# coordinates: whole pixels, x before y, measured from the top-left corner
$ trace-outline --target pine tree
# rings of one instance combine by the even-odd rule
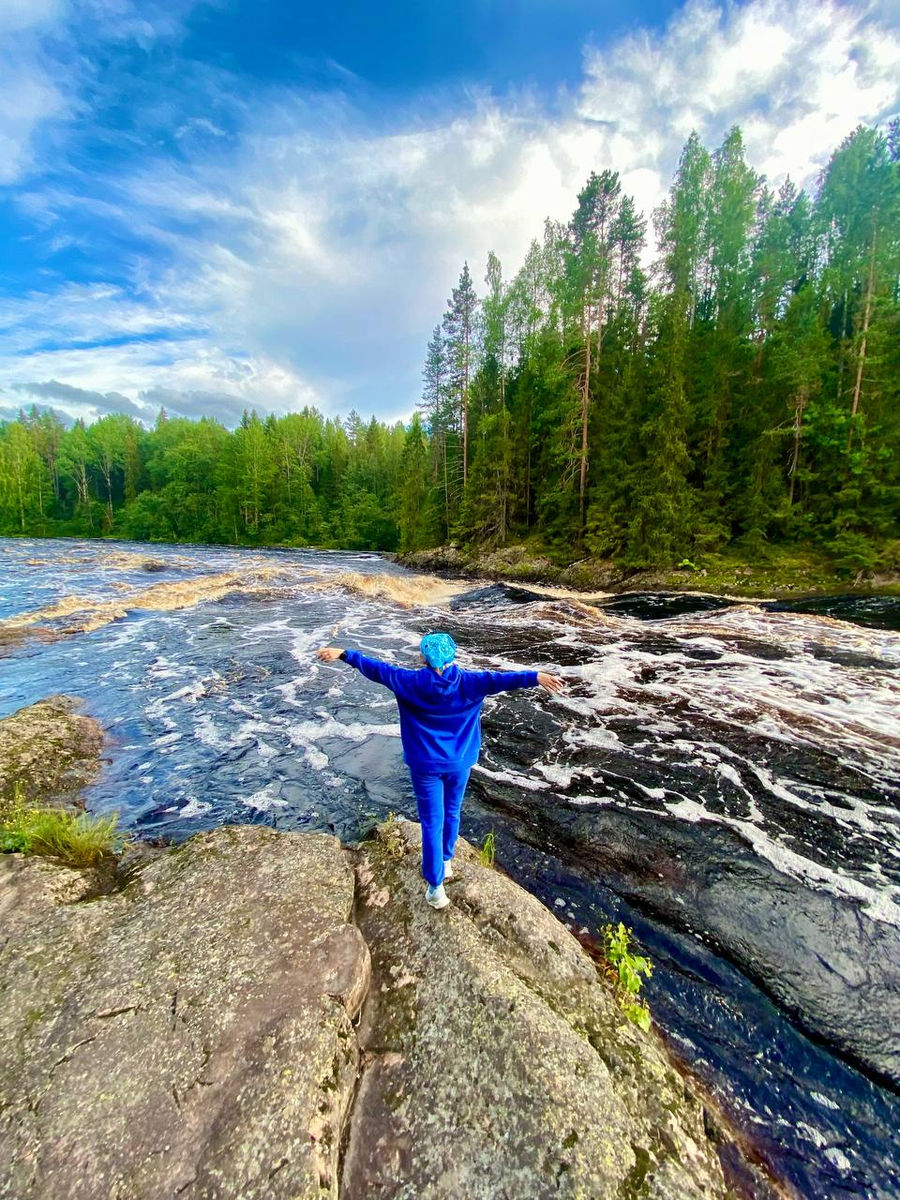
[[[400,465],[399,503],[398,520],[400,532],[400,550],[405,551],[417,550],[427,543],[427,499],[428,495],[427,480],[429,453],[426,437],[419,414],[415,413],[405,437]]]
[[[449,306],[444,315],[443,326],[446,356],[448,392],[454,398],[458,411],[458,426],[461,443],[461,471],[463,487],[467,479],[469,452],[469,391],[475,364],[475,327],[477,300],[467,263],[465,263],[457,286],[453,290]]]

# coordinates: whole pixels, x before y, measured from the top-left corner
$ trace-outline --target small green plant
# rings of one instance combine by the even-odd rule
[[[405,853],[405,845],[397,816],[394,812],[390,810],[381,830],[381,837],[382,843],[390,856],[394,858],[402,858]]]
[[[492,829],[486,836],[479,853],[480,862],[487,867],[493,867],[495,861],[496,843],[494,831]]]
[[[59,858],[68,865],[79,867],[93,866],[105,857],[120,852],[124,844],[124,837],[117,832],[117,815],[97,816],[60,809],[47,809],[26,805],[22,784],[17,782],[14,787],[12,799],[5,800],[0,807],[0,849],[4,852],[23,852]]]
[[[677,569],[687,569],[693,571],[697,571],[698,569],[695,563],[687,558],[683,558],[677,565]]]
[[[649,959],[633,952],[631,945],[632,931],[619,922],[617,926],[607,925],[603,928],[604,952],[607,963],[607,972],[615,986],[617,1000],[625,1015],[646,1032],[650,1030],[650,1012],[647,1003],[638,997],[643,985],[643,979],[652,976],[653,966]]]

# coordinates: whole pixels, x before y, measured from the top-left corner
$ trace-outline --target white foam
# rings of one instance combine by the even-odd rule
[[[490,769],[478,763],[473,769],[477,773],[499,782],[509,783],[527,790],[534,791],[546,790],[548,786],[547,780],[524,775],[509,771],[499,771]]]
[[[212,806],[210,803],[199,800],[194,795],[188,798],[188,803],[180,810],[179,815],[185,818],[190,818],[199,816],[211,810]]]
[[[194,723],[194,738],[211,749],[223,750],[237,744],[235,739],[224,736],[214,720],[211,714],[205,712],[198,715]]]
[[[355,742],[363,742],[373,735],[400,738],[400,723],[382,724],[355,722],[341,722],[328,713],[321,713],[319,721],[305,720],[288,726],[288,735],[294,744],[301,744],[305,741],[315,741],[327,737],[336,737]]]
[[[740,775],[736,769],[729,764],[723,763],[720,761],[716,763],[716,768],[719,774],[733,783],[743,791],[747,790]]]
[[[794,1128],[807,1140],[818,1148],[827,1144],[828,1138],[818,1130],[802,1121],[797,1121]]]
[[[571,783],[576,770],[561,767],[557,764],[553,764],[535,763],[535,770],[539,771],[548,782],[562,788],[567,788]]]
[[[581,747],[607,749],[621,749],[621,741],[615,732],[602,726],[598,726],[591,728],[579,728],[567,730],[564,735],[564,739],[567,743]]]
[[[262,812],[270,811],[273,807],[287,807],[287,803],[278,795],[277,785],[269,784],[248,797],[244,797],[241,802],[247,807]]]
[[[160,703],[177,700],[184,700],[195,703],[205,696],[206,692],[206,688],[204,682],[200,680],[195,680],[194,682],[179,689],[161,698]]]

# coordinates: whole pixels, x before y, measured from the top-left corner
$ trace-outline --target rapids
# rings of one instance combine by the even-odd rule
[[[108,731],[108,762],[88,801],[95,811],[120,810],[123,825],[141,835],[179,838],[224,822],[264,822],[286,829],[330,830],[351,841],[391,810],[414,816],[392,697],[342,664],[320,665],[312,654],[322,644],[346,644],[394,661],[413,662],[420,633],[446,627],[462,646],[461,664],[502,669],[532,664],[563,673],[571,685],[563,698],[522,691],[488,700],[484,714],[485,752],[473,776],[462,832],[476,840],[495,830],[499,863],[587,938],[610,918],[630,923],[657,966],[646,992],[657,1023],[678,1056],[706,1084],[774,1175],[805,1196],[886,1198],[900,1193],[900,600],[847,598],[794,605],[651,594],[579,599],[511,586],[422,581],[376,555],[3,539],[0,556],[0,716],[57,691],[80,695]]]

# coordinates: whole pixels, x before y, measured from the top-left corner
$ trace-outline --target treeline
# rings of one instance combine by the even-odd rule
[[[246,414],[233,432],[209,417],[196,421],[161,414],[150,432],[128,416],[108,415],[88,426],[79,420],[68,430],[54,413],[32,410],[0,428],[0,532],[10,534],[117,536],[129,539],[254,544],[281,543],[362,549],[394,549],[398,541],[396,510],[406,432],[402,423],[389,428],[373,419],[366,425],[355,413],[347,420],[327,419],[311,408],[279,418]]]
[[[510,281],[491,253],[480,298],[466,265],[428,344],[421,411],[408,427],[325,419],[313,410],[265,421],[250,415],[231,433],[215,422],[160,418],[152,432],[119,415],[67,430],[50,414],[33,412],[0,427],[0,517],[2,532],[108,533],[137,538],[313,544],[378,549],[417,549],[454,540],[487,545],[527,537],[571,556],[613,556],[634,565],[665,564],[729,547],[751,558],[781,544],[822,547],[848,569],[896,564],[900,534],[900,121],[886,134],[862,126],[836,150],[812,197],[787,182],[774,194],[745,161],[740,131],[735,128],[712,154],[693,135],[685,146],[668,198],[652,216],[658,256],[646,266],[647,225],[612,170],[590,175],[568,224],[549,222]]]

